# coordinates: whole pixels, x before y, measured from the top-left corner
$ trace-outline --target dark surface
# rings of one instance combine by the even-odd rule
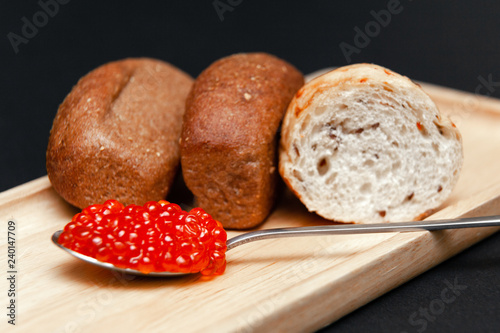
[[[10,32],[21,35],[24,16],[33,23],[33,17],[41,8],[37,1],[0,1],[0,32],[3,37],[0,43],[0,161],[1,169],[0,190],[5,190],[45,174],[45,151],[52,120],[60,103],[80,77],[105,62],[127,57],[146,56],[166,60],[194,76],[218,58],[237,52],[265,51],[286,59],[305,73],[326,67],[348,64],[339,46],[342,42],[354,45],[355,27],[363,29],[375,20],[371,12],[388,9],[388,1],[221,1],[236,4],[220,18],[211,1],[70,1],[58,9],[26,44],[20,44],[17,55],[7,37]],[[402,0],[386,26],[381,28],[352,55],[352,62],[373,62],[390,68],[414,79],[474,92],[484,79],[490,79],[489,89],[483,87],[478,93],[500,97],[500,31],[500,3],[489,1],[420,1]],[[362,331],[379,332],[435,332],[442,331],[465,332],[500,332],[500,236],[497,234],[329,326],[325,331],[352,332]],[[456,278],[459,285],[467,286],[454,301],[441,308],[438,300],[447,280],[453,284]],[[439,314],[424,320],[422,315],[415,316],[413,326],[410,317],[421,308],[428,308],[432,305]]]

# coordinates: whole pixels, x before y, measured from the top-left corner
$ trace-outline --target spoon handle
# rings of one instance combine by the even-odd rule
[[[336,234],[353,234],[370,233],[393,232],[428,231],[448,229],[468,228],[479,227],[489,227],[500,226],[500,215],[494,216],[452,219],[429,221],[403,222],[395,223],[365,224],[356,224],[334,225],[306,227],[282,228],[261,230],[245,233],[227,240],[227,251],[240,245],[259,240],[278,238]]]

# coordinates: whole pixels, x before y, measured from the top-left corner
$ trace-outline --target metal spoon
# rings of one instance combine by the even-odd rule
[[[322,235],[374,233],[389,232],[431,231],[449,229],[500,226],[500,215],[494,216],[425,221],[375,224],[353,224],[287,228],[282,228],[261,230],[245,233],[227,240],[227,250],[230,250],[240,245],[259,240],[290,237],[296,237]],[[136,270],[119,268],[109,263],[102,262],[90,257],[71,250],[58,243],[58,239],[63,230],[59,230],[52,235],[52,241],[58,246],[72,255],[86,262],[105,268],[128,274],[162,277],[169,276],[179,276],[189,274],[187,273],[157,272],[153,272],[146,274]]]

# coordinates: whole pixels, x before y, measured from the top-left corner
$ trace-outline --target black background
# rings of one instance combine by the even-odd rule
[[[93,1],[73,0],[63,5],[24,43],[19,44],[17,54],[7,36],[12,33],[22,36],[23,16],[31,22],[41,8],[36,0],[0,1],[0,164],[1,171],[0,190],[5,190],[46,174],[45,167],[45,152],[50,128],[58,106],[79,78],[103,63],[127,57],[147,56],[168,61],[195,77],[212,62],[221,57],[238,52],[265,51],[276,55],[290,62],[305,73],[328,67],[349,64],[339,45],[343,42],[355,46],[355,26],[363,30],[374,18],[372,11],[379,12],[387,8],[389,1],[275,1],[221,0],[222,4],[233,3],[232,10],[222,13],[223,21],[211,1]],[[462,1],[400,0],[399,13],[391,16],[389,22],[352,55],[352,62],[373,62],[415,79],[472,92],[481,83],[480,77],[500,82],[500,3],[486,0]],[[329,326],[325,331],[420,332],[454,331],[459,332],[481,331],[500,332],[500,235],[497,234]],[[455,279],[467,289],[424,327],[420,324],[410,325],[409,316],[439,298],[447,280],[453,283]],[[500,89],[493,85],[490,91],[483,89],[480,93],[500,97]]]

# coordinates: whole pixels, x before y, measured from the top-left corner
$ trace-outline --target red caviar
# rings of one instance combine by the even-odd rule
[[[195,208],[188,212],[184,211],[176,204],[162,200],[158,202],[151,201],[142,206],[134,205],[124,206],[116,200],[108,200],[104,204],[91,205],[73,217],[72,221],[67,224],[58,240],[60,244],[72,250],[122,268],[131,268],[145,273],[166,271],[184,273],[195,273],[200,272],[204,275],[219,275],[224,272],[226,265],[225,256],[227,235],[220,222],[215,220],[201,208]]]

